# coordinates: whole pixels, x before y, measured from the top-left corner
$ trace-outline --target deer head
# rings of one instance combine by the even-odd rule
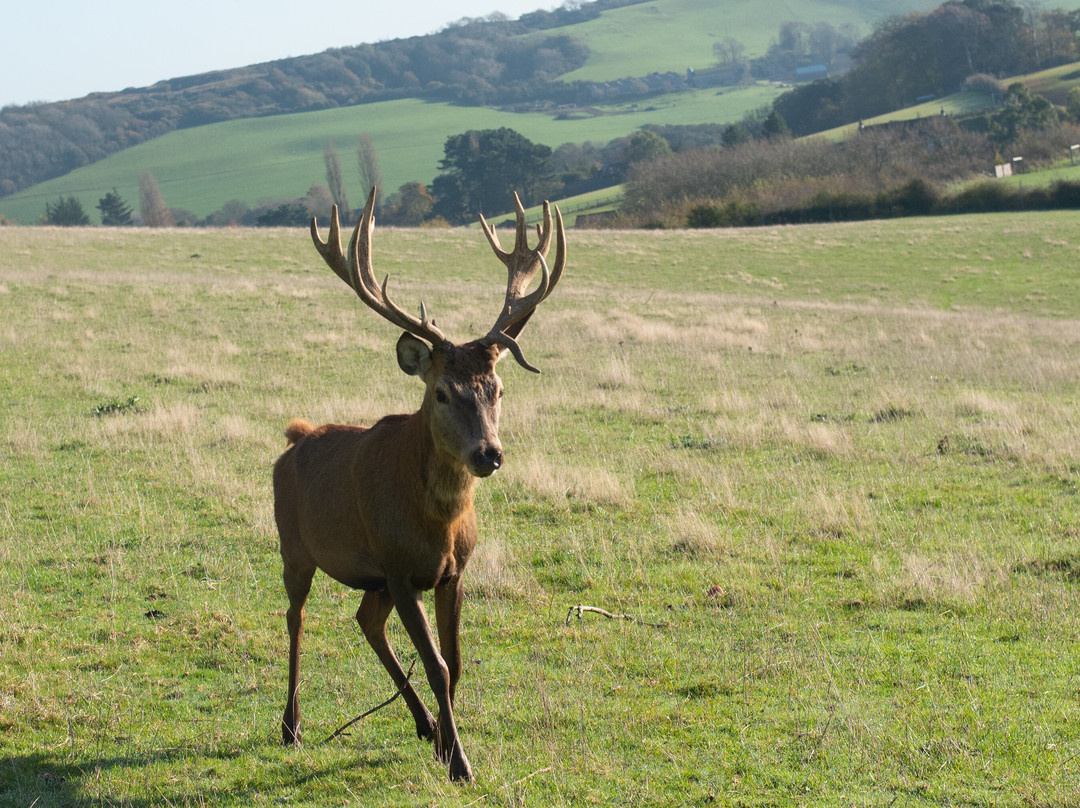
[[[557,285],[565,266],[565,234],[560,211],[550,205],[543,203],[543,223],[537,226],[538,245],[529,249],[523,204],[515,193],[516,231],[514,248],[503,251],[494,227],[479,216],[486,238],[508,273],[505,300],[493,327],[481,338],[458,345],[447,339],[421,301],[418,317],[403,310],[387,294],[388,275],[378,284],[372,265],[371,238],[374,227],[373,208],[377,189],[373,188],[350,240],[347,255],[342,251],[337,206],[333,208],[327,242],[322,241],[314,218],[310,228],[314,245],[327,264],[375,312],[404,331],[396,346],[398,364],[405,373],[421,378],[427,387],[421,413],[426,415],[435,447],[479,477],[489,476],[501,466],[503,458],[497,431],[503,385],[495,370],[497,362],[508,353],[526,370],[539,373],[525,358],[516,340],[535,310]],[[554,233],[556,244],[554,268],[549,268],[546,259]],[[539,272],[540,282],[531,293],[526,291]]]

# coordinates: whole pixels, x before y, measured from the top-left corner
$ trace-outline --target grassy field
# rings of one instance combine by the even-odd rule
[[[764,55],[778,37],[780,25],[786,22],[801,22],[810,25],[826,22],[838,29],[853,24],[861,37],[869,36],[875,24],[888,16],[918,11],[928,11],[940,4],[933,0],[828,0],[727,0],[723,4],[705,0],[655,0],[603,12],[597,19],[548,32],[570,34],[584,41],[591,50],[585,66],[563,77],[569,80],[605,81],[626,76],[642,76],[654,72],[684,72],[688,66],[699,70],[716,63],[712,45],[730,35],[743,43],[748,59]]]
[[[646,124],[724,123],[738,120],[750,111],[770,103],[781,90],[770,86],[756,86],[735,91],[700,90],[665,96],[645,104],[610,107],[598,116],[565,120],[542,114],[518,114],[484,108],[470,108],[410,99],[302,114],[235,121],[177,131],[0,200],[0,214],[13,221],[26,224],[38,222],[48,201],[54,203],[62,196],[76,196],[95,223],[99,220],[96,204],[113,186],[137,210],[139,175],[152,170],[169,207],[187,209],[203,217],[236,198],[253,207],[262,202],[303,196],[313,183],[327,183],[323,157],[326,141],[332,141],[340,154],[349,200],[358,207],[364,201],[355,159],[359,132],[371,133],[388,193],[411,181],[430,183],[437,173],[446,137],[469,130],[510,127],[536,142],[555,147],[567,142],[604,142],[630,134]]]
[[[469,570],[458,722],[478,782],[451,786],[399,701],[355,726],[347,739],[322,743],[341,724],[392,695],[391,685],[352,620],[358,597],[319,575],[310,600],[302,685],[307,743],[300,751],[278,747],[287,640],[269,478],[289,417],[362,423],[416,406],[420,387],[394,367],[395,330],[375,317],[318,261],[304,232],[0,229],[0,409],[0,593],[0,804],[18,806],[375,805],[1080,805],[1080,525],[1080,228],[1071,212],[742,230],[640,233],[571,231],[568,273],[521,338],[539,378],[507,364],[502,436],[508,464],[478,489],[482,541]],[[377,230],[375,261],[404,305],[424,297],[446,333],[459,340],[485,331],[501,301],[503,272],[477,231]],[[582,603],[643,620],[566,619]],[[394,618],[392,638],[407,665],[413,654]]]

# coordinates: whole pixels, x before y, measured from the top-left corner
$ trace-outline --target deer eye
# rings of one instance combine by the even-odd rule
[[[441,389],[437,389],[435,393],[435,398],[438,403],[444,404],[448,402],[448,396],[445,391]]]

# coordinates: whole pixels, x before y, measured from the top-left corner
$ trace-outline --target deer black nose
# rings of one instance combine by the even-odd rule
[[[473,465],[475,472],[479,476],[487,476],[493,473],[501,466],[503,458],[501,447],[496,445],[485,448],[478,448],[473,455]]]

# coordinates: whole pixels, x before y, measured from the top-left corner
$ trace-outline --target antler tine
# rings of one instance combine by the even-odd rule
[[[486,339],[509,350],[521,366],[535,372],[540,372],[525,360],[515,339],[540,303],[548,296],[560,278],[565,264],[565,236],[561,214],[556,206],[554,228],[551,206],[546,200],[543,205],[543,223],[537,227],[538,244],[534,250],[528,247],[528,229],[525,222],[525,212],[519,197],[515,193],[516,228],[514,249],[508,252],[502,249],[494,227],[488,224],[481,214],[480,218],[486,236],[497,257],[506,265],[508,272],[506,296],[502,310]],[[556,235],[557,251],[554,271],[550,270],[545,259],[550,247],[553,231]],[[538,287],[526,296],[525,292],[539,269],[542,273]]]
[[[376,280],[372,264],[371,237],[374,227],[374,203],[377,190],[373,186],[361,216],[350,238],[347,259],[341,248],[337,205],[333,206],[328,242],[323,243],[319,235],[316,219],[312,219],[311,230],[313,241],[317,250],[332,270],[354,290],[364,303],[385,319],[415,336],[437,345],[446,341],[446,337],[428,316],[423,302],[420,307],[421,315],[419,319],[403,310],[390,299],[386,291],[389,275],[379,284]]]
[[[329,235],[327,241],[323,242],[319,233],[317,217],[313,217],[310,224],[310,231],[313,242],[316,249],[330,268],[344,281],[351,286],[350,276],[347,261],[341,249],[338,210],[336,203],[332,208]]]

